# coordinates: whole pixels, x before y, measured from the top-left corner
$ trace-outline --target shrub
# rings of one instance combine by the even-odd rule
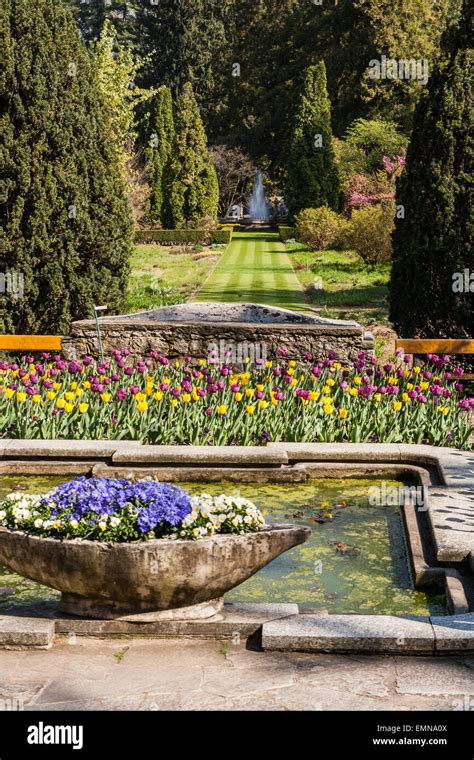
[[[207,230],[185,229],[174,230],[152,229],[140,229],[135,231],[135,243],[156,243],[164,245],[192,244],[197,245],[220,244],[229,244],[232,238],[232,230]]]
[[[305,209],[298,214],[296,218],[296,234],[297,240],[307,245],[312,250],[323,250],[332,246],[340,235],[342,221],[340,216],[327,206],[322,206],[318,208],[311,208]]]
[[[225,228],[227,229],[211,230],[211,244],[218,245],[227,245],[231,242],[232,238],[233,230],[232,228]]]
[[[351,247],[357,251],[366,264],[371,265],[390,261],[392,252],[391,239],[391,233],[394,226],[394,209],[393,204],[387,206],[379,205],[367,205],[362,208],[353,211],[348,227],[348,241]]]
[[[280,226],[278,227],[280,239],[284,242],[295,238],[296,234],[296,230],[294,227],[286,226]]]

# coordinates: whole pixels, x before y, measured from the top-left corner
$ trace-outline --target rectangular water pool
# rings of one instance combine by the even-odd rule
[[[416,615],[446,615],[443,594],[414,590],[410,569],[401,510],[395,506],[373,506],[369,501],[368,490],[380,480],[314,479],[307,482],[286,484],[178,483],[193,494],[205,492],[214,495],[224,493],[240,495],[253,501],[265,512],[267,523],[298,523],[310,526],[312,533],[308,542],[285,553],[225,596],[227,602],[296,602],[303,608],[325,609],[332,613],[350,613]],[[0,567],[0,610],[15,605],[57,599],[58,593],[12,573],[8,569]],[[0,499],[13,490],[23,490],[34,493],[46,492],[63,481],[65,477],[0,476]],[[385,481],[386,485],[401,486],[401,483]]]

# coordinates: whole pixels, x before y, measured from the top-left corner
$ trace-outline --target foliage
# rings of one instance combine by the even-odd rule
[[[305,209],[298,214],[295,219],[296,227],[296,239],[301,242],[306,244],[311,250],[323,250],[334,246],[336,240],[341,239],[341,228],[345,223],[345,219],[341,217],[335,212],[327,206],[322,206],[318,208],[311,208]]]
[[[337,148],[338,167],[342,181],[346,183],[353,174],[372,174],[380,170],[384,155],[392,159],[404,153],[408,142],[406,137],[399,132],[395,123],[378,119],[358,119],[350,125],[346,132],[344,140],[338,141]]]
[[[106,21],[100,35],[100,39],[93,46],[92,61],[97,73],[97,79],[102,98],[102,106],[109,123],[109,139],[116,149],[119,162],[124,171],[130,156],[131,148],[136,138],[136,128],[135,119],[136,107],[141,103],[147,100],[153,95],[153,91],[138,88],[135,84],[141,65],[130,51],[118,45],[117,40],[117,34],[110,22]]]
[[[284,242],[295,238],[296,234],[296,228],[287,226],[280,225],[278,228],[279,234],[280,239]]]
[[[144,229],[136,230],[135,235],[135,243],[158,243],[162,245],[173,245],[181,243],[188,244],[200,244],[204,245],[215,244],[230,244],[232,237],[232,229],[208,230],[198,230],[189,228],[168,230],[162,229]]]
[[[148,165],[149,177],[151,188],[147,217],[150,222],[161,222],[164,226],[172,224],[172,216],[169,202],[170,198],[172,177],[171,170],[172,154],[175,136],[172,98],[170,89],[163,85],[158,90],[152,102],[148,120],[147,137],[148,144],[145,154],[145,159]]]
[[[417,443],[461,447],[468,446],[472,428],[469,411],[474,405],[474,398],[463,398],[462,369],[449,369],[449,357],[430,356],[430,366],[409,368],[409,359],[382,366],[362,352],[354,363],[339,362],[334,354],[317,360],[310,353],[299,359],[289,359],[287,349],[280,349],[278,361],[263,360],[242,370],[201,360],[196,363],[172,361],[154,352],[144,359],[128,360],[129,351],[115,351],[112,361],[96,362],[90,357],[68,362],[46,356],[34,363],[27,357],[19,363],[0,363],[2,386],[0,393],[0,428],[4,437],[28,439],[130,439],[153,444],[253,445],[270,441],[365,441]]]
[[[171,195],[170,202],[173,227],[179,228],[197,223],[200,218],[208,216],[215,218],[217,214],[218,202],[218,188],[216,172],[211,162],[207,145],[207,140],[196,100],[190,83],[186,83],[177,101],[175,123],[176,128],[171,167]]]
[[[39,0],[34,5],[28,0],[13,0],[1,4],[2,58],[0,65],[0,143],[2,147],[0,158],[0,271],[21,273],[24,283],[24,298],[8,293],[1,298],[0,308],[7,332],[67,332],[72,320],[91,315],[92,303],[106,303],[112,313],[120,310],[127,283],[132,226],[125,185],[117,155],[116,143],[110,140],[110,121],[105,110],[96,71],[79,36],[73,20],[59,0]]]
[[[376,205],[366,205],[353,211],[349,222],[347,236],[349,245],[357,251],[366,264],[371,265],[383,263],[390,261],[392,253],[391,235],[394,224],[394,209],[393,204],[386,205],[378,204]]]
[[[301,94],[290,145],[286,197],[291,216],[306,208],[327,205],[337,211],[340,206],[339,182],[332,143],[331,120],[331,107],[326,88],[326,73],[324,62],[308,68]]]
[[[466,1],[462,19],[458,27],[446,34],[443,43],[445,61],[432,73],[427,93],[417,108],[413,133],[407,156],[406,170],[399,183],[397,202],[405,209],[405,218],[397,218],[393,241],[394,261],[390,291],[391,304],[390,315],[399,334],[406,336],[458,338],[472,336],[474,328],[471,292],[453,293],[453,275],[474,269],[472,241],[474,236],[472,208],[473,204],[472,178],[473,174],[472,83],[474,54],[471,46],[472,22],[472,9]]]

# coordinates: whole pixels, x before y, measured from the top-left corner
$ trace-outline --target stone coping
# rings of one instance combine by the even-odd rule
[[[474,652],[474,613],[437,617],[373,615],[312,613],[298,613],[297,605],[289,603],[275,604],[225,604],[222,612],[207,620],[185,621],[172,620],[147,623],[139,623],[120,620],[91,620],[58,614],[52,604],[41,603],[35,606],[14,609],[0,617],[0,649],[47,649],[54,645],[55,641],[63,639],[74,641],[76,637],[93,637],[101,639],[140,638],[173,638],[229,640],[239,643],[241,639],[251,638],[256,646],[268,651],[311,652],[315,653],[424,655],[469,654]]]

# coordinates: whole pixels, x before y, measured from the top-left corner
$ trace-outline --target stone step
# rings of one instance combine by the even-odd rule
[[[17,616],[7,616],[0,616],[0,649],[26,649],[30,648],[41,649],[49,649],[52,645],[53,639],[55,632],[55,626],[54,621],[42,619]]]
[[[428,617],[402,617],[390,616],[321,614],[323,615],[301,615],[265,623],[262,630],[262,646],[264,650],[312,652],[358,653],[412,654],[410,653],[431,654],[435,652],[435,636]]]

